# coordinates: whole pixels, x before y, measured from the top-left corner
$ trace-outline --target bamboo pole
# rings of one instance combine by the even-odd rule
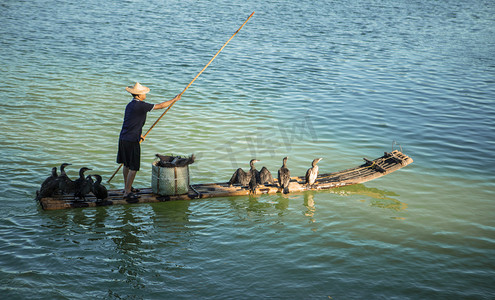
[[[179,95],[181,96],[203,72],[212,62],[224,48],[233,38],[244,26],[254,14],[254,10],[249,17],[246,20],[239,28],[224,44],[210,60],[205,66],[189,83]],[[177,101],[174,101],[161,115],[152,125],[148,130],[143,137],[144,138],[146,137],[155,126]],[[116,171],[113,174],[108,180],[107,182],[110,183],[110,182],[118,172],[121,168],[123,164],[120,164]],[[143,141],[141,139],[140,143]]]

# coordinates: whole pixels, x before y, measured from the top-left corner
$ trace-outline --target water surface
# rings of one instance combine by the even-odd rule
[[[36,1],[5,1],[1,4],[0,51],[1,139],[0,171],[0,290],[10,298],[51,298],[161,299],[166,298],[223,298],[420,299],[493,299],[495,228],[493,202],[495,195],[495,107],[495,6],[492,1],[330,1],[324,2],[244,1],[239,5],[224,1],[110,1],[60,2]],[[125,106],[130,99],[123,87],[138,81],[152,89],[147,101],[156,103],[172,98],[186,86],[253,10],[255,15],[161,121],[142,145],[142,167],[135,186],[150,186],[152,161],[155,153],[196,154],[199,160],[190,167],[193,183],[227,181],[236,167],[246,168],[252,157],[275,173],[286,155],[293,175],[302,175],[315,157],[324,157],[319,166],[324,173],[361,165],[362,157],[373,159],[396,147],[412,157],[415,163],[395,173],[361,185],[323,192],[227,198],[44,212],[33,199],[36,190],[53,167],[69,161],[68,175],[76,178],[79,167],[86,166],[108,179],[115,169],[116,147]],[[107,187],[120,189],[123,184],[120,173]],[[161,113],[149,113],[145,131]]]

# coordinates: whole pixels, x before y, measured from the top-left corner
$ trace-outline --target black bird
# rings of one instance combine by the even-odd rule
[[[89,193],[91,190],[91,188],[93,181],[90,175],[86,179],[84,176],[84,172],[92,169],[90,169],[86,167],[82,167],[79,171],[79,178],[74,181],[74,198],[78,197],[79,199],[83,199],[85,202],[85,195]]]
[[[273,177],[270,172],[267,168],[263,166],[259,173],[260,179],[259,184],[265,185],[266,183],[273,184],[274,184],[274,180]]]
[[[160,159],[160,160],[157,164],[157,166],[164,167],[184,167],[190,164],[194,163],[194,162],[196,158],[194,154],[193,154],[189,157],[172,156],[156,154],[156,157]]]
[[[228,183],[230,187],[234,184],[239,184],[242,186],[248,186],[251,179],[251,170],[253,170],[254,169],[257,173],[254,166],[254,162],[257,162],[258,160],[253,159],[249,162],[251,167],[250,171],[246,172],[241,168],[238,168],[234,173]]]
[[[228,183],[230,187],[231,186],[234,184],[239,184],[242,186],[247,186],[249,182],[250,178],[249,176],[249,172],[245,172],[242,168],[238,168],[234,173]]]
[[[42,189],[47,186],[53,181],[57,179],[58,175],[57,172],[57,168],[55,167],[53,167],[50,176],[46,178],[42,184],[40,189]]]
[[[305,178],[306,178],[306,182],[307,186],[313,187],[319,172],[319,169],[317,165],[316,164],[323,158],[316,158],[318,159],[314,159],[312,163],[312,167],[307,170]]]
[[[282,167],[278,170],[278,175],[279,187],[283,189],[283,193],[285,194],[289,193],[290,174],[290,170],[288,169],[286,164],[287,162],[288,157],[284,157],[283,159],[283,163]]]
[[[59,185],[58,187],[62,194],[69,194],[74,192],[74,183],[67,175],[65,171],[65,167],[72,164],[67,163],[63,163],[60,167],[60,174],[57,179]]]
[[[53,195],[56,191],[58,188],[58,183],[57,179],[58,179],[57,169],[58,168],[54,167],[52,169],[51,176],[47,177],[42,184],[37,194],[37,198],[40,199],[44,197],[49,197]]]
[[[95,195],[97,202],[102,201],[108,197],[108,193],[107,188],[103,185],[101,184],[102,180],[102,178],[101,176],[96,174],[97,175],[91,175],[94,176],[96,179],[96,183],[95,181],[92,187],[92,193]]]
[[[256,189],[258,185],[259,185],[261,181],[260,176],[260,172],[256,170],[255,166],[254,165],[255,162],[259,162],[260,161],[256,159],[252,159],[250,162],[251,169],[250,167],[249,174],[250,178],[248,186],[249,186],[250,191],[252,194],[256,194]]]
[[[80,191],[83,198],[85,201],[85,196],[91,192],[92,192],[92,190],[94,182],[90,174],[86,177],[86,179],[81,187]]]

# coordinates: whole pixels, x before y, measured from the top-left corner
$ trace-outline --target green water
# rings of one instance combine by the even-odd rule
[[[495,94],[495,5],[490,1],[337,1],[317,2],[245,1],[237,5],[230,2],[116,1],[89,1],[83,3],[64,1],[5,1],[0,4],[0,96],[1,133],[0,168],[0,290],[6,299],[43,298],[167,299],[171,298],[414,299],[491,299],[495,296],[494,281],[495,228],[493,202],[495,195],[495,111],[493,103]],[[43,212],[33,198],[38,187],[53,167],[69,161],[68,175],[74,178],[83,165],[106,178],[114,172],[117,144],[125,106],[130,99],[124,88],[138,81],[152,89],[147,101],[157,103],[173,97],[186,86],[253,10],[255,15],[159,123],[142,143],[142,165],[134,186],[151,186],[151,166],[155,153],[196,154],[197,160],[191,167],[192,183],[226,182],[237,167],[246,168],[252,157],[275,173],[286,155],[292,175],[303,175],[313,159],[321,156],[320,172],[332,172],[360,165],[363,157],[374,159],[396,146],[414,159],[413,165],[365,184],[323,192],[226,198]],[[106,187],[123,188],[121,173]],[[162,111],[149,113],[145,131]]]

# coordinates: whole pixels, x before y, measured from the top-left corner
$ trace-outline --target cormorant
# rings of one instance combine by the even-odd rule
[[[288,157],[284,157],[283,159],[283,163],[282,167],[278,170],[278,175],[279,187],[283,189],[283,193],[285,194],[289,193],[290,174],[290,170],[288,169],[286,164],[287,162]]]
[[[313,187],[315,182],[318,175],[318,167],[316,164],[323,158],[316,158],[318,159],[314,159],[312,163],[312,167],[307,170],[306,175],[306,184],[311,187]]]
[[[82,167],[79,171],[79,178],[74,181],[74,198],[77,197],[84,200],[85,202],[85,195],[89,193],[91,191],[91,187],[93,183],[91,176],[84,178],[84,172],[92,169],[90,169],[86,167]]]
[[[241,168],[238,168],[234,173],[228,183],[230,187],[234,184],[239,184],[242,186],[248,186],[251,179],[251,175],[253,169],[257,174],[257,170],[255,170],[254,163],[258,161],[259,160],[253,159],[249,162],[251,167],[250,171],[246,172]]]
[[[95,195],[97,202],[102,201],[108,197],[108,193],[107,188],[103,185],[101,184],[102,180],[102,178],[101,176],[96,174],[97,175],[91,175],[94,176],[96,179],[96,183],[95,181],[92,187],[92,193]]]
[[[72,164],[67,163],[63,163],[60,167],[60,174],[57,179],[57,180],[59,184],[59,188],[63,195],[64,194],[69,194],[74,192],[74,183],[67,175],[65,171],[65,167]]]
[[[55,167],[53,167],[51,173],[51,175],[45,179],[41,186],[40,190],[41,190],[47,186],[58,177],[57,170],[57,168]]]
[[[273,177],[270,172],[267,168],[263,166],[259,173],[260,179],[259,184],[265,185],[266,183],[273,184],[274,184],[274,180]]]
[[[231,186],[234,184],[239,184],[242,186],[247,186],[249,182],[250,178],[249,176],[249,172],[245,172],[242,168],[238,168],[234,173],[228,183],[230,187]]]
[[[193,154],[189,157],[172,156],[156,154],[156,157],[161,160],[156,164],[156,165],[160,167],[184,167],[190,164],[194,163],[195,159],[196,159],[194,154]]]
[[[91,192],[93,187],[94,181],[91,175],[88,175],[81,189],[81,193],[83,197]]]
[[[256,189],[259,184],[261,181],[260,176],[260,172],[256,170],[256,169],[254,165],[255,162],[259,162],[260,161],[256,159],[252,159],[250,162],[250,165],[251,167],[249,171],[249,176],[250,178],[248,186],[249,186],[250,191],[252,194],[256,194]]]
[[[57,189],[58,187],[58,183],[57,179],[58,179],[57,169],[58,168],[54,167],[52,169],[51,176],[47,177],[42,184],[37,194],[38,199],[40,199],[44,197],[48,197],[53,195]]]

